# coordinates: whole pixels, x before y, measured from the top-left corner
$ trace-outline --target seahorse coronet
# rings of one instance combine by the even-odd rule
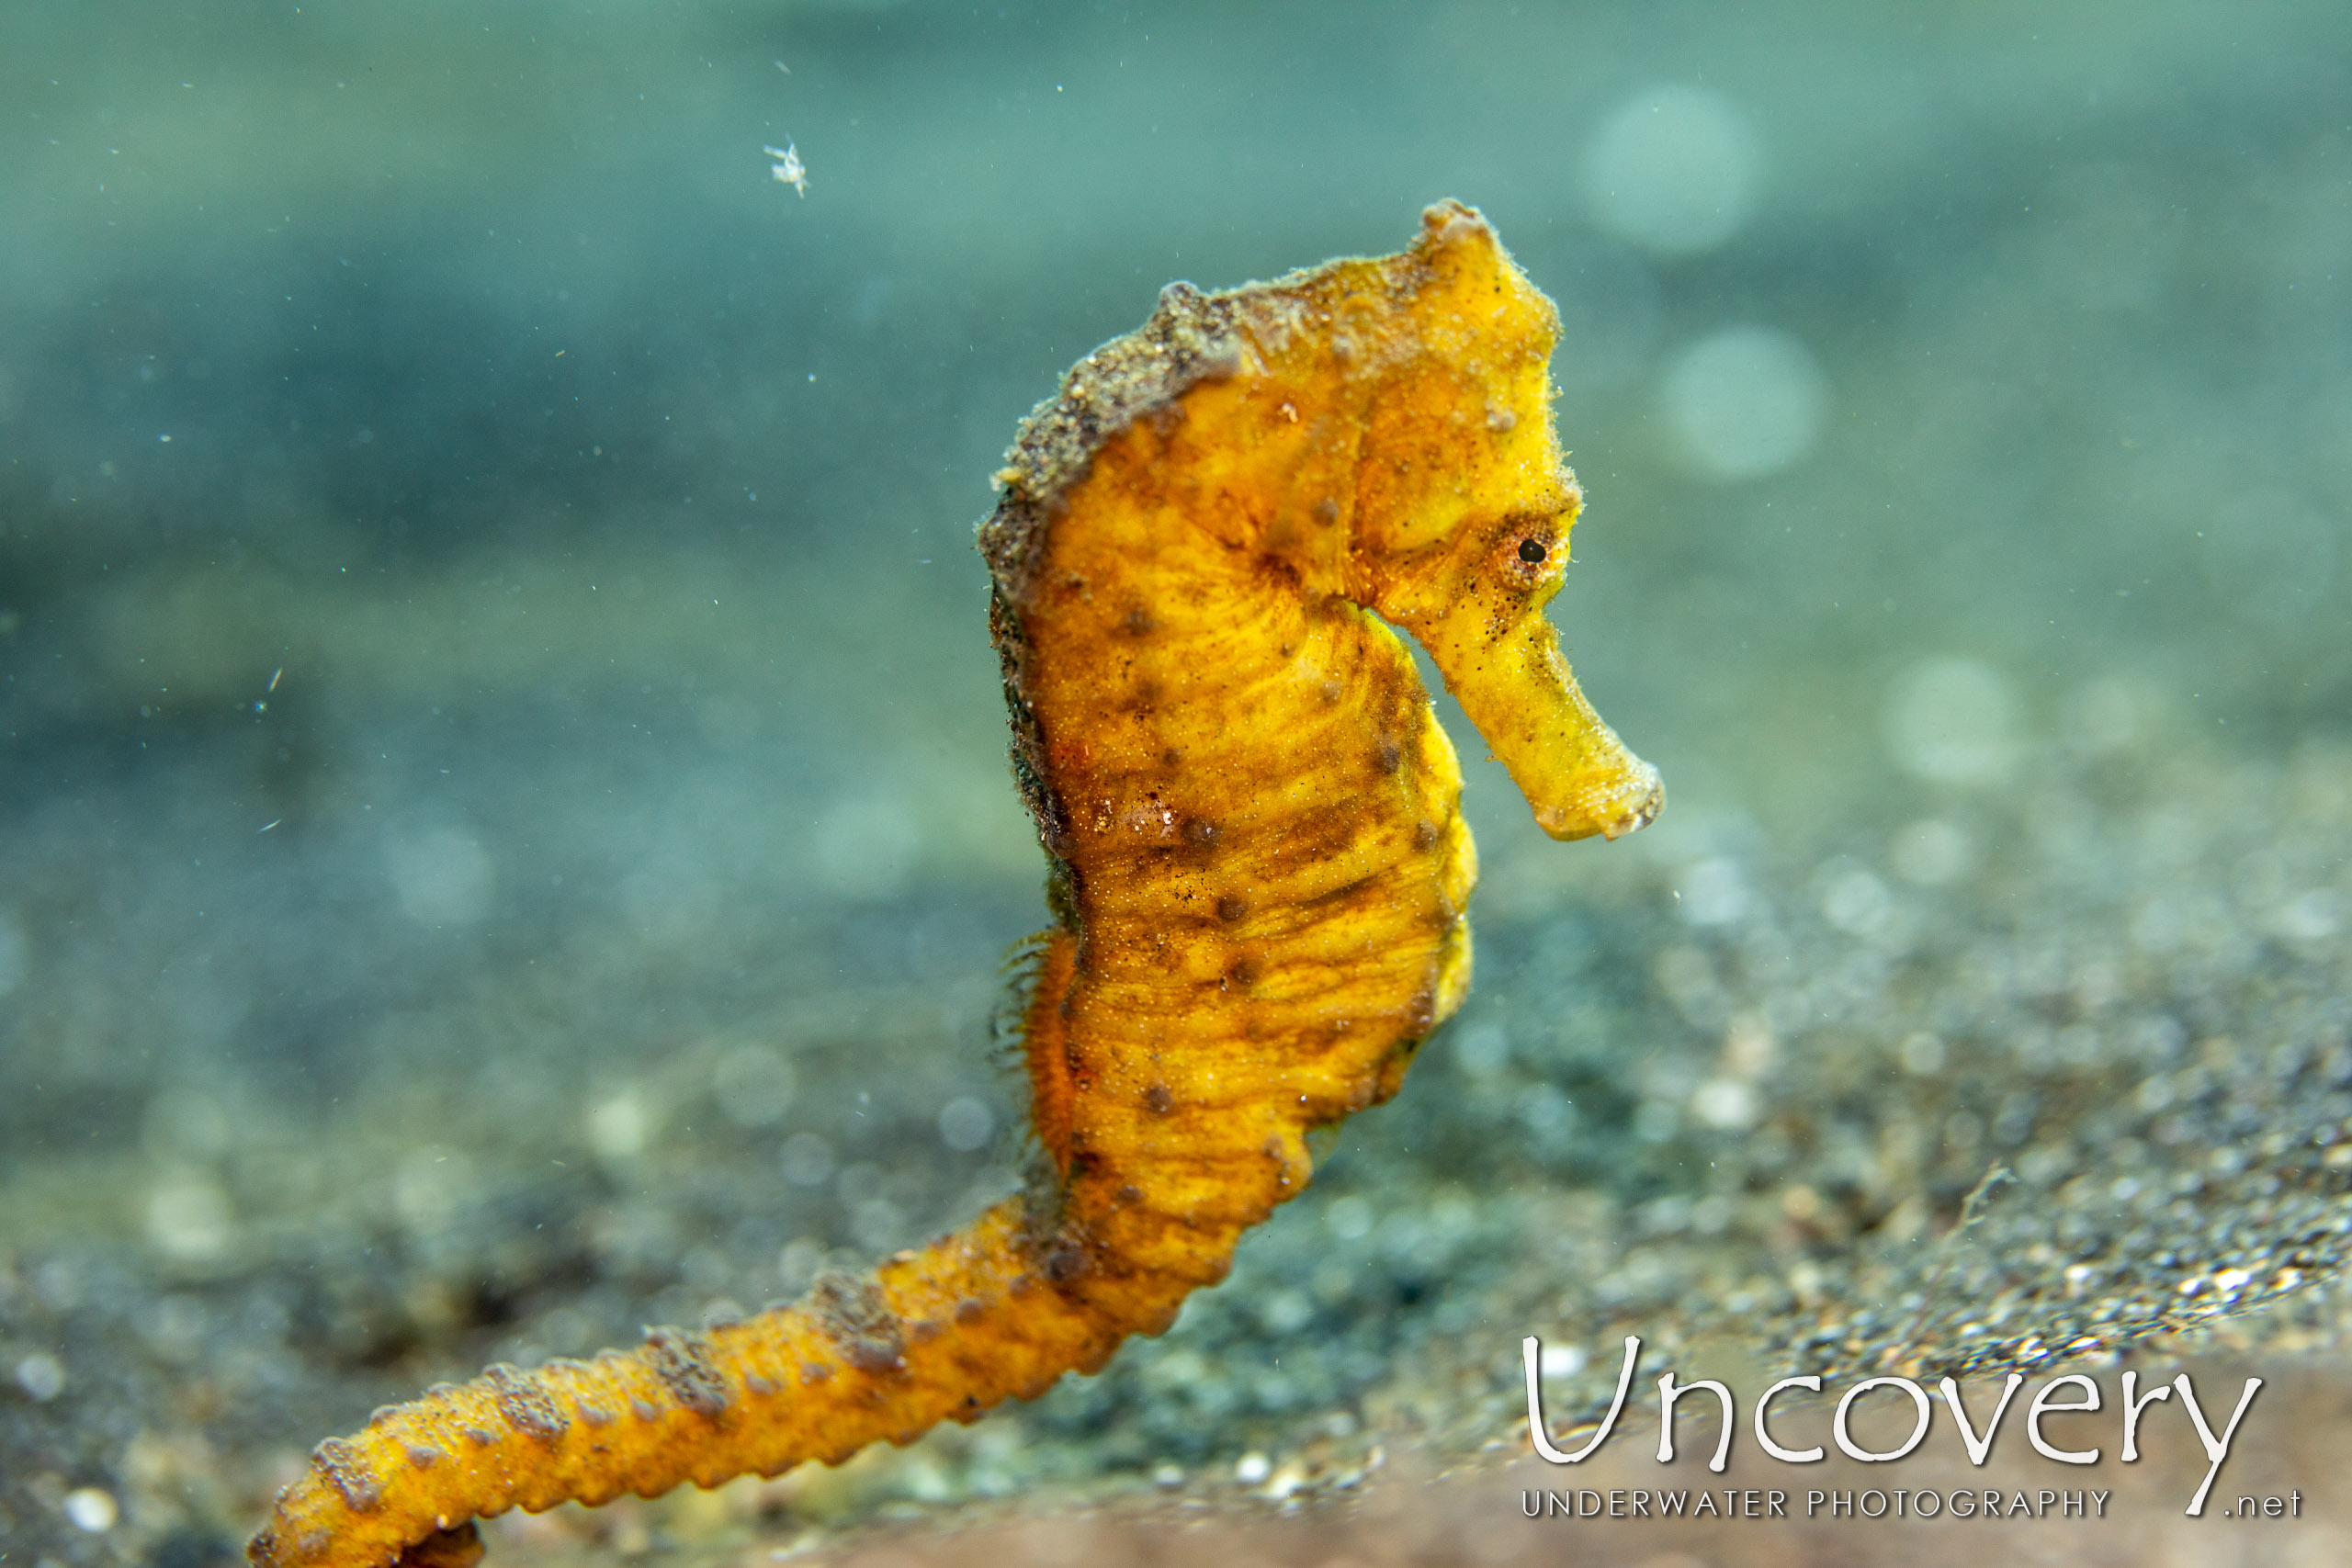
[[[639,1348],[443,1384],[322,1445],[247,1551],[260,1568],[468,1568],[482,1552],[473,1518],[839,1461],[1099,1369],[1128,1336],[1163,1332],[1191,1292],[1226,1278],[1240,1235],[1307,1185],[1317,1132],[1396,1092],[1419,1043],[1459,1008],[1469,985],[1476,848],[1459,810],[1463,775],[1398,633],[1417,637],[1553,837],[1622,836],[1656,817],[1663,790],[1578,692],[1546,619],[1582,497],[1556,444],[1547,370],[1558,319],[1474,209],[1441,202],[1397,256],[1344,260],[1218,294],[1170,284],[1143,327],[1091,353],[1020,426],[978,542],[992,578],[989,620],[1012,726],[1011,768],[1046,857],[1049,928],[1011,955],[1009,1021],[1029,1083],[1035,1158],[1024,1188],[959,1230],[857,1275],[826,1274],[799,1303],[692,1330],[651,1328]]]

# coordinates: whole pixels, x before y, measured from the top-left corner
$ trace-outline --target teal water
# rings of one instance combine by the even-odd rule
[[[1133,1373],[1062,1391],[955,1472],[957,1487],[1229,1471],[1243,1451],[1383,1430],[1413,1350],[1485,1325],[1506,1353],[1538,1299],[1513,1204],[1598,1202],[1615,1314],[1751,1290],[1746,1311],[1865,1297],[1870,1250],[1933,1235],[1996,1157],[2052,1194],[2216,1145],[2335,1136],[2352,842],[2352,25],[2335,5],[968,6],[842,4],[17,6],[0,18],[0,1533],[59,1562],[209,1562],[250,1519],[279,1459],[429,1379],[796,1291],[820,1260],[902,1246],[1011,1182],[1020,1104],[989,1044],[1001,952],[1043,919],[1035,842],[1012,793],[973,525],[1013,424],[1091,345],[1138,324],[1169,278],[1217,287],[1407,243],[1431,199],[1476,203],[1564,314],[1557,417],[1590,502],[1556,615],[1588,693],[1669,782],[1668,817],[1623,846],[1550,846],[1458,719],[1487,873],[1474,1008],[1291,1222],[1354,1276],[1268,1258],[1202,1312],[1211,1351],[1145,1346]],[[1750,1232],[1757,1254],[1705,1290],[1652,1288],[1677,1244],[1700,1262]],[[2244,1193],[2223,1182],[2172,1228],[2221,1235]],[[211,1490],[156,1481],[160,1451]]]

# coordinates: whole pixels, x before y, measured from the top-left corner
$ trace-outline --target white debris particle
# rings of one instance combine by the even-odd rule
[[[1539,1360],[1539,1373],[1545,1378],[1571,1378],[1583,1369],[1587,1359],[1585,1351],[1579,1346],[1547,1344],[1543,1347]]]
[[[796,145],[788,141],[786,146],[780,150],[771,146],[763,146],[762,151],[774,161],[771,172],[775,180],[792,186],[800,197],[806,197],[808,185],[807,171],[797,153]]]
[[[1691,1107],[1702,1122],[1711,1126],[1727,1130],[1746,1127],[1755,1120],[1758,1109],[1755,1090],[1748,1085],[1732,1077],[1713,1077],[1701,1083],[1692,1095]]]
[[[37,1403],[46,1403],[57,1397],[64,1389],[65,1378],[63,1368],[54,1357],[42,1352],[35,1352],[25,1357],[17,1364],[14,1373],[17,1382],[27,1397]]]
[[[587,1137],[592,1150],[601,1161],[623,1163],[642,1154],[650,1137],[652,1118],[645,1102],[632,1090],[625,1090],[591,1108],[587,1116]]]
[[[993,1117],[987,1106],[969,1097],[960,1097],[948,1101],[937,1114],[937,1126],[942,1140],[949,1148],[961,1152],[977,1151],[987,1144],[994,1130]]]
[[[107,1491],[96,1488],[82,1488],[67,1493],[63,1502],[63,1509],[69,1520],[77,1528],[88,1533],[103,1533],[112,1529],[119,1517],[116,1499]]]
[[[1274,1501],[1283,1501],[1291,1497],[1305,1486],[1306,1478],[1305,1468],[1295,1461],[1284,1465],[1267,1480],[1263,1488],[1263,1495]]]
[[[207,1177],[183,1172],[160,1182],[151,1192],[145,1216],[147,1238],[157,1249],[175,1260],[195,1263],[210,1262],[228,1255],[235,1240],[233,1209],[227,1191]]]

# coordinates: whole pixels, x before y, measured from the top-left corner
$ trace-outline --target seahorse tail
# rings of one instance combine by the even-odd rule
[[[532,1372],[497,1365],[463,1385],[439,1385],[413,1403],[379,1409],[361,1433],[319,1444],[307,1474],[281,1493],[272,1522],[248,1548],[257,1568],[461,1568],[480,1554],[468,1521],[518,1507],[536,1512],[571,1500],[597,1505],[627,1493],[655,1496],[686,1481],[709,1487],[750,1472],[771,1476],[811,1458],[838,1463],[876,1438],[908,1442],[943,1419],[971,1420],[1007,1397],[1035,1397],[1067,1370],[1095,1371],[1128,1334],[1163,1329],[1192,1286],[1223,1274],[1239,1227],[1212,1224],[1173,1269],[1137,1264],[1080,1234],[1065,1205],[1024,1195],[999,1204],[964,1230],[886,1262],[871,1278],[827,1275],[801,1303],[705,1330],[654,1329],[634,1351],[606,1351],[588,1363],[559,1359]]]
[[[1046,944],[1025,1026],[1040,1136],[1055,1166],[1032,1190],[995,1206],[965,1229],[888,1260],[870,1277],[826,1275],[800,1303],[703,1330],[652,1329],[639,1348],[524,1371],[506,1365],[377,1413],[359,1434],[322,1443],[247,1553],[260,1568],[469,1568],[481,1551],[470,1520],[508,1511],[662,1494],[686,1481],[710,1487],[748,1472],[773,1476],[812,1458],[838,1463],[876,1439],[909,1442],[944,1419],[972,1420],[1008,1397],[1035,1398],[1068,1371],[1096,1371],[1127,1336],[1165,1330],[1192,1290],[1224,1278],[1240,1234],[1305,1186],[1308,1167],[1296,1095],[1273,1107],[1182,1107],[1163,1093],[1120,1112],[1067,1078],[1068,1020],[1060,1005],[1076,977],[1075,942],[1059,931]]]

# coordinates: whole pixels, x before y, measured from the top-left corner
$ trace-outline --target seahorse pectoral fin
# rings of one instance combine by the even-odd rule
[[[1494,606],[1474,594],[1403,617],[1430,655],[1457,700],[1528,799],[1539,825],[1555,839],[1572,840],[1599,834],[1615,840],[1655,820],[1664,804],[1664,787],[1657,770],[1633,753],[1582,694],[1559,647],[1557,634],[1538,608],[1499,625]]]

